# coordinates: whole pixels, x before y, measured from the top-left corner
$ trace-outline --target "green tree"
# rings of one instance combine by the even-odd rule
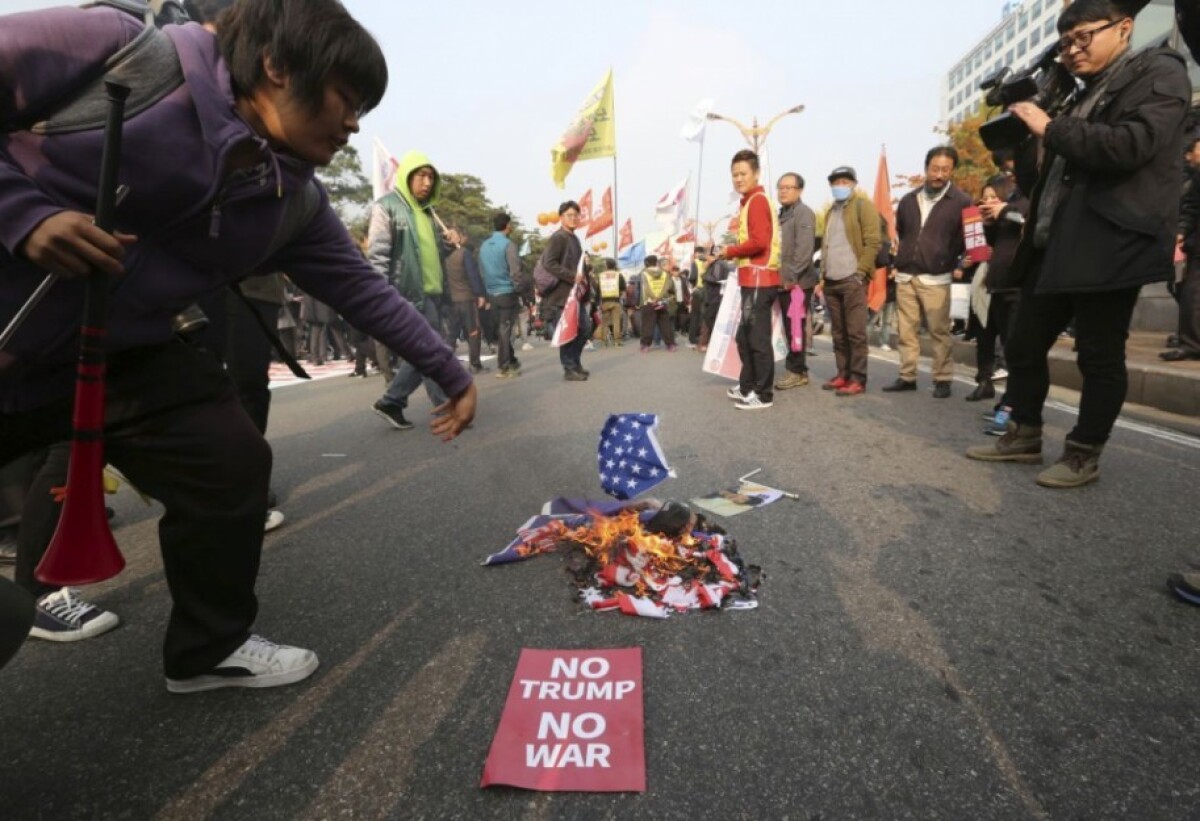
[[[347,145],[336,156],[330,165],[317,170],[317,176],[328,192],[331,205],[351,233],[357,236],[365,234],[369,217],[369,209],[372,199],[372,185],[364,173],[358,152],[353,146]]]

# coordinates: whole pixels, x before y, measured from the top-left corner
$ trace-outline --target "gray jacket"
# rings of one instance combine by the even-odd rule
[[[814,212],[800,200],[793,205],[781,207],[779,217],[781,236],[781,262],[780,269],[782,281],[785,287],[794,284],[803,289],[814,288],[818,283],[819,273],[813,263],[813,257],[815,250],[816,222]]]

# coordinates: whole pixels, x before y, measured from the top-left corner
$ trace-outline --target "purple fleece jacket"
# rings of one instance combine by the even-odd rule
[[[178,51],[186,80],[183,86],[125,123],[119,180],[131,189],[117,212],[117,229],[139,237],[124,255],[125,275],[113,281],[108,323],[110,352],[163,343],[172,338],[172,316],[200,297],[252,273],[286,272],[297,285],[435,380],[449,396],[458,396],[472,381],[449,347],[413,306],[365,261],[321,191],[321,209],[304,231],[270,258],[264,258],[284,214],[284,195],[299,191],[313,177],[313,166],[271,150],[236,113],[230,79],[214,36],[195,24],[165,28]],[[7,324],[44,275],[16,252],[37,224],[63,209],[93,213],[103,134],[96,131],[42,137],[27,131],[0,134],[0,328]],[[67,7],[0,17],[0,120],[21,121],[27,113],[45,113],[95,73],[107,58],[135,37],[142,27],[135,17],[107,7],[83,9]],[[0,414],[34,409],[72,393],[84,291],[82,279],[59,281],[0,355]],[[258,172],[223,181],[221,173],[230,148],[251,140],[264,151]]]

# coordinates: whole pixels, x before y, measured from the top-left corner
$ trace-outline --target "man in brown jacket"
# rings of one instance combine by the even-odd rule
[[[822,385],[823,389],[836,391],[838,396],[854,396],[865,392],[869,351],[867,333],[867,283],[874,271],[876,258],[882,241],[879,215],[870,199],[858,190],[856,172],[851,166],[840,166],[828,176],[834,201],[825,214],[822,253],[822,287],[831,317],[831,331],[838,374]]]

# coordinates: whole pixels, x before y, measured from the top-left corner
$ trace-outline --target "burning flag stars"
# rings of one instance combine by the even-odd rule
[[[659,418],[654,414],[629,413],[609,416],[600,434],[596,456],[601,485],[608,494],[624,502],[555,500],[518,530],[518,536],[502,551],[484,559],[484,566],[510,563],[553,552],[563,553],[578,598],[593,610],[665,619],[673,612],[707,609],[756,609],[756,592],[763,576],[761,568],[742,562],[735,540],[679,502],[626,501],[675,476],[655,436]]]

